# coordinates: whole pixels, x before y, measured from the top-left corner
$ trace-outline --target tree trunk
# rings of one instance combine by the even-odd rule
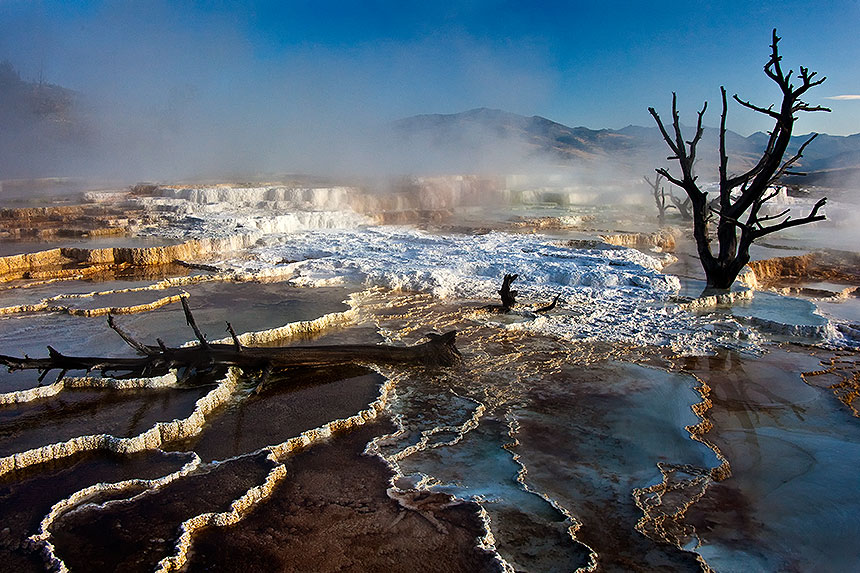
[[[59,370],[58,382],[70,370],[99,371],[104,375],[108,372],[117,372],[125,376],[142,377],[162,375],[173,369],[207,371],[213,368],[235,366],[245,370],[267,372],[303,366],[325,366],[358,363],[393,364],[434,366],[453,366],[462,359],[455,345],[456,330],[442,334],[428,333],[429,342],[407,347],[384,345],[342,345],[275,347],[252,347],[242,346],[231,325],[226,323],[233,338],[233,344],[210,344],[198,328],[184,296],[182,302],[187,322],[198,338],[199,345],[173,348],[168,347],[158,338],[158,346],[147,345],[134,339],[109,318],[108,323],[130,346],[144,356],[132,357],[67,356],[48,346],[49,356],[45,358],[16,357],[0,355],[0,364],[7,366],[9,370],[32,369],[41,371],[39,382],[52,370]]]

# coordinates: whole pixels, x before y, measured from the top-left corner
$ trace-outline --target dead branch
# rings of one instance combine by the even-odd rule
[[[187,324],[191,326],[198,340],[203,348],[208,348],[209,344],[202,333],[197,326],[187,302],[187,296],[180,297],[186,319]]]
[[[518,274],[506,274],[503,280],[502,288],[498,291],[500,295],[503,307],[509,310],[511,308],[516,304],[515,298],[519,291],[512,291],[510,288],[511,283],[518,278]]]
[[[150,356],[155,354],[159,351],[152,347],[138,341],[119,327],[115,322],[112,315],[108,314],[107,320],[109,327],[115,331],[127,344],[136,350],[141,354]]]
[[[664,188],[661,184],[664,178],[663,174],[658,172],[656,178],[652,182],[646,175],[642,179],[651,187],[651,191],[658,211],[658,221],[661,226],[665,223],[665,217],[667,209],[674,207],[667,204],[667,195]]]
[[[165,374],[172,370],[182,369],[206,371],[216,367],[236,366],[246,371],[258,371],[264,380],[274,371],[297,367],[312,367],[367,363],[381,364],[437,366],[453,366],[462,359],[455,344],[456,330],[442,334],[428,333],[429,342],[407,347],[388,345],[343,345],[268,347],[253,347],[241,346],[232,328],[233,344],[213,344],[205,342],[186,304],[186,319],[195,331],[202,344],[185,347],[167,347],[161,339],[157,339],[158,346],[144,345],[125,333],[109,317],[109,325],[131,346],[145,355],[133,358],[117,357],[67,356],[48,346],[49,357],[45,358],[15,357],[0,354],[0,363],[10,370],[38,370],[40,383],[51,370],[59,370],[58,382],[69,370],[98,371],[104,376],[110,373],[118,373],[124,377],[145,377]]]
[[[681,199],[670,192],[669,198],[673,202],[673,206],[678,210],[684,220],[689,221],[693,219],[692,210],[692,204],[691,200],[688,196],[682,201]]]
[[[548,305],[535,310],[535,313],[539,313],[546,312],[553,310],[556,306],[559,300],[561,295],[559,294],[554,297],[552,302]]]
[[[503,279],[503,283],[501,289],[497,292],[500,294],[502,305],[487,305],[482,309],[493,312],[505,313],[509,312],[516,303],[515,297],[519,293],[510,289],[511,283],[518,278],[518,274],[506,274]]]
[[[242,352],[242,346],[230,322],[226,322],[227,330],[230,334],[232,338],[236,352]]]
[[[824,220],[827,218],[823,215],[819,215],[818,212],[826,203],[826,198],[822,198],[817,201],[809,215],[802,218],[793,220],[789,217],[779,224],[768,227],[762,227],[753,232],[753,238],[759,238],[768,234],[792,227]]]

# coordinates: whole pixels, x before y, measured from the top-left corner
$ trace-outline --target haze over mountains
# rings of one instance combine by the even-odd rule
[[[595,183],[603,177],[640,177],[667,163],[668,150],[656,127],[629,126],[619,130],[570,127],[540,116],[527,117],[495,109],[479,108],[460,113],[418,115],[398,120],[360,139],[345,135],[330,146],[318,141],[311,149],[333,149],[331,160],[317,158],[315,164],[387,174],[444,174],[459,173],[508,174],[558,168],[568,171],[587,172]],[[10,63],[0,63],[0,180],[64,176],[115,177],[122,172],[124,159],[134,155],[136,163],[128,169],[128,178],[215,177],[226,174],[207,172],[206,165],[194,163],[206,138],[192,132],[182,139],[163,136],[162,131],[141,129],[133,138],[121,132],[110,133],[114,126],[79,94],[56,85],[22,80]],[[860,133],[849,136],[820,135],[806,150],[797,168],[810,174],[792,181],[804,185],[851,187],[860,179]],[[747,137],[728,131],[730,170],[739,171],[752,165],[759,158],[769,136],[759,132]],[[716,178],[718,130],[708,127],[699,146],[698,172],[705,182]],[[264,167],[270,172],[302,170],[303,164],[291,165],[289,156],[270,162]],[[260,143],[260,149],[242,150],[250,157],[272,157],[270,144]],[[236,169],[236,176],[259,172],[261,163],[249,163],[245,170]],[[807,136],[794,136],[789,153],[794,153]],[[159,158],[170,157],[172,170],[160,169]],[[313,138],[313,134],[294,134],[286,131],[284,138]],[[690,138],[694,129],[687,126],[684,136]],[[269,133],[264,141],[272,142],[273,134]],[[344,157],[354,148],[355,156]]]
[[[437,114],[413,116],[395,122],[395,132],[403,145],[427,152],[447,155],[448,164],[471,162],[478,165],[496,149],[500,149],[508,167],[546,164],[601,164],[644,174],[653,172],[654,167],[667,164],[668,149],[657,127],[629,126],[619,130],[606,129],[595,130],[584,127],[570,127],[539,116],[527,117],[499,110],[480,108],[456,114]],[[806,149],[795,170],[807,172],[807,176],[791,181],[809,185],[844,186],[860,175],[860,133],[849,136],[833,136],[821,134]],[[769,137],[761,131],[745,137],[729,130],[727,134],[727,146],[730,158],[730,169],[737,171],[750,167],[759,159]],[[718,164],[718,129],[706,127],[702,140],[698,146],[698,170],[704,180],[708,180]],[[788,151],[793,155],[810,136],[795,135]],[[691,138],[695,128],[687,126],[683,129],[685,138]]]

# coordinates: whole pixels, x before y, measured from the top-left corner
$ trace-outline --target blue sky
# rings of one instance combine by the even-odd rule
[[[809,102],[832,107],[833,113],[803,114],[795,132],[818,131],[842,135],[860,132],[860,4],[857,0],[681,2],[527,2],[333,1],[187,2],[149,1],[103,2],[0,0],[0,60],[9,59],[27,79],[43,79],[81,91],[111,105],[158,112],[163,121],[196,119],[199,123],[260,130],[335,129],[339,124],[368,125],[420,113],[453,113],[477,107],[499,108],[526,115],[540,115],[571,126],[618,129],[630,124],[653,125],[646,108],[653,105],[667,118],[673,90],[677,92],[684,122],[692,123],[704,99],[710,102],[709,126],[718,124],[719,86],[763,106],[775,101],[780,92],[761,70],[768,57],[771,30],[778,27],[785,67],[806,66],[829,78],[809,93]],[[756,113],[732,106],[728,127],[745,135],[771,125]]]

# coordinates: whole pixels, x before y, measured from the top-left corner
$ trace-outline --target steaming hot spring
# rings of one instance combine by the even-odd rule
[[[677,219],[658,230],[650,211],[635,203],[599,207],[588,201],[605,189],[530,183],[527,178],[462,176],[402,179],[378,193],[372,185],[338,186],[309,181],[246,185],[141,185],[119,191],[88,191],[74,204],[8,209],[2,215],[0,318],[5,364],[0,390],[0,560],[9,571],[328,570],[425,570],[426,563],[448,563],[452,571],[628,570],[632,562],[642,570],[851,570],[857,555],[845,546],[860,535],[858,387],[858,255],[838,243],[838,231],[799,227],[755,246],[752,262],[729,293],[701,297],[705,285],[688,233]],[[422,353],[454,330],[455,360],[442,364]],[[214,349],[202,363],[179,360],[200,350],[202,339]],[[248,362],[255,355],[280,357],[275,369]]]

